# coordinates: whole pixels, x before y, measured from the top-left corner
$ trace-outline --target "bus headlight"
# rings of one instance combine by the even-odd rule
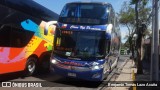
[[[92,70],[98,70],[103,68],[105,66],[101,65],[94,65],[96,66],[92,66]]]
[[[53,59],[51,61],[52,64],[56,64],[57,62],[57,60]]]

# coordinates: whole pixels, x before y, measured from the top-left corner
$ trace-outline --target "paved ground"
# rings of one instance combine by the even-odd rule
[[[125,65],[124,63],[124,67],[123,67],[121,72],[117,79],[115,80],[116,82],[115,81],[116,84],[112,86],[114,87],[105,88],[102,90],[132,90],[133,86],[132,88],[130,84],[134,84],[132,83],[133,81],[133,72],[137,71],[136,70],[136,68],[132,68],[133,64],[132,60],[128,60],[126,63]],[[128,86],[124,86],[127,84],[128,84]],[[122,86],[117,86],[120,85]]]
[[[150,62],[149,59],[148,60],[143,60],[142,63],[143,64],[143,74],[137,74],[135,79],[136,79],[136,81],[145,81],[145,82],[150,82]],[[157,87],[137,87],[137,90],[160,90],[160,86]],[[160,77],[160,73],[159,73],[159,77]],[[160,78],[159,81],[160,81]],[[153,83],[155,83],[153,82]],[[160,72],[160,71],[159,71]],[[159,82],[160,83],[160,82]]]
[[[93,83],[80,80],[75,81],[74,79],[66,78],[60,76],[53,73],[49,73],[41,74],[30,77],[21,77],[21,72],[17,73],[12,73],[14,74],[6,76],[1,76],[2,79],[2,77],[6,79],[5,81],[44,81],[44,83],[53,86],[51,87],[35,88],[23,88],[25,90],[52,90],[50,89],[55,90],[101,90],[109,88],[111,88],[107,86],[108,82],[114,81],[119,79],[121,75],[121,70],[122,72],[122,74],[125,75],[125,72],[123,72],[127,70],[122,70],[123,66],[124,68],[126,64],[126,62],[129,57],[124,55],[125,56],[121,56],[119,61],[118,64],[117,68],[115,68],[107,78],[107,79],[102,82],[97,83]],[[22,88],[0,88],[0,90],[17,90],[22,89]]]

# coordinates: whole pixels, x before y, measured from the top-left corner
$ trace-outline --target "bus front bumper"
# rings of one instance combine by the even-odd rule
[[[67,66],[63,67],[64,66],[58,66],[55,64],[51,64],[50,69],[51,71],[57,74],[61,75],[65,77],[68,77],[80,79],[91,81],[102,81],[104,77],[103,70],[103,68],[95,70],[83,69],[87,67],[77,67],[71,68],[71,66]]]

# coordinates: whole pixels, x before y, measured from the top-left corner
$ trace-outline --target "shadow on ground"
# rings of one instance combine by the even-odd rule
[[[4,74],[0,75],[0,82],[5,81],[7,81],[15,79],[22,78],[22,79],[25,78],[23,74],[23,72],[13,72],[15,73]]]
[[[43,86],[46,87],[80,87],[93,88],[97,88],[103,83],[101,82],[87,81],[78,79],[70,78],[62,77],[53,73],[47,72],[43,73],[45,72],[38,72],[38,73],[33,76],[32,76],[34,80],[34,78],[38,78],[41,82],[42,81]],[[17,73],[12,73],[0,75],[0,82],[7,81],[14,81],[18,79],[19,80],[17,81],[22,80],[24,81],[27,77],[26,78],[23,74],[23,72],[15,72]]]

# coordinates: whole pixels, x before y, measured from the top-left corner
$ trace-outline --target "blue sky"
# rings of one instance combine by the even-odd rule
[[[121,6],[124,1],[129,1],[127,0],[33,0],[40,4],[53,11],[57,13],[58,14],[60,14],[60,12],[65,4],[69,2],[82,1],[96,1],[103,2],[107,2],[112,4],[116,12],[118,12],[120,10]]]
[[[106,2],[111,3],[113,7],[115,10],[115,12],[119,12],[120,9],[123,2],[126,1],[130,1],[128,0],[33,0],[36,1],[38,3],[51,10],[58,14],[60,14],[61,11],[64,5],[69,2],[82,1],[93,1]],[[125,40],[123,39],[126,34],[127,34],[128,30],[124,27],[120,27],[121,29],[122,42],[125,42]]]

